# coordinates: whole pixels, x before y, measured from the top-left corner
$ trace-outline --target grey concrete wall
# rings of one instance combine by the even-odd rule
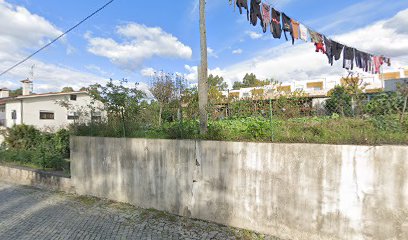
[[[11,183],[16,184],[36,187],[49,190],[62,191],[69,193],[76,193],[71,183],[71,179],[53,174],[41,171],[26,169],[27,168],[16,167],[0,166],[0,180]]]
[[[71,140],[72,176],[74,185],[78,193],[113,199],[146,208],[154,208],[181,215],[212,221],[231,226],[249,229],[290,239],[408,239],[408,147],[400,146],[345,146],[302,144],[280,144],[169,140],[123,139],[75,137]]]

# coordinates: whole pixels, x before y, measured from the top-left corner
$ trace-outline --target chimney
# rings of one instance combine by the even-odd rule
[[[9,90],[6,88],[0,88],[0,100],[1,98],[5,98],[9,97]]]
[[[405,69],[404,68],[400,68],[400,78],[406,78],[405,71]]]
[[[21,81],[23,85],[22,86],[22,92],[23,96],[31,95],[32,93],[33,84],[32,84],[33,82],[28,79]]]

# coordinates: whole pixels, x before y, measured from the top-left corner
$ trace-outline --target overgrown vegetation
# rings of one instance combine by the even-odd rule
[[[307,94],[301,91],[286,93],[276,91],[272,93],[273,100],[269,101],[258,95],[242,100],[238,100],[224,95],[220,92],[226,89],[226,85],[222,77],[209,75],[209,120],[208,133],[200,136],[198,117],[198,97],[196,88],[181,88],[176,79],[170,75],[160,73],[159,77],[153,78],[152,90],[156,90],[154,94],[159,101],[142,101],[139,105],[140,110],[126,117],[132,119],[132,124],[127,126],[125,136],[132,138],[200,139],[224,141],[247,141],[270,142],[348,144],[408,144],[408,123],[404,117],[406,110],[406,92],[400,91],[393,93],[382,93],[370,96],[363,93],[364,86],[359,78],[354,77],[341,79],[342,85],[335,87],[329,94],[329,98],[320,106],[315,106]],[[83,123],[70,126],[72,134],[81,136],[124,137],[120,122],[111,113],[105,121]],[[268,82],[259,82],[254,74],[247,74],[243,84],[262,85]],[[105,93],[106,96],[115,96],[111,94]]]
[[[99,85],[90,86],[87,90],[94,99],[103,103],[104,109],[95,109],[92,105],[87,109],[80,109],[81,115],[103,110],[108,116],[88,121],[75,121],[68,130],[61,130],[55,133],[42,132],[30,126],[21,125],[5,130],[5,143],[0,148],[0,162],[12,162],[32,167],[68,171],[69,165],[65,159],[69,158],[69,135],[108,137],[183,139],[200,139],[222,141],[245,141],[268,142],[377,145],[382,144],[408,144],[408,120],[406,116],[408,97],[408,83],[401,84],[396,92],[371,95],[364,94],[358,78],[342,79],[343,85],[335,87],[329,94],[329,99],[319,105],[313,104],[313,100],[301,91],[286,93],[269,91],[273,99],[265,100],[263,93],[254,93],[252,97],[242,100],[223,95],[221,91],[227,89],[223,77],[209,75],[209,123],[207,135],[200,135],[198,116],[198,92],[196,87],[186,87],[185,79],[179,76],[160,73],[161,75],[153,79],[151,89],[157,99],[149,100],[137,85],[131,86],[125,81],[109,81],[105,86]],[[247,84],[261,85],[267,82],[248,81],[257,77],[247,74]],[[73,111],[66,103],[59,103],[68,109]]]
[[[42,132],[31,126],[23,125],[17,125],[8,129],[3,133],[5,136],[5,141],[0,148],[0,162],[13,163],[20,165],[43,169],[69,171],[69,163],[65,160],[69,158],[69,131],[64,129],[60,130],[55,133]]]

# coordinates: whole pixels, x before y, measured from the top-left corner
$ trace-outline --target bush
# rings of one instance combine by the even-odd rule
[[[6,131],[5,136],[5,146],[0,151],[0,161],[7,162],[15,162],[21,164],[30,164],[44,169],[65,170],[69,170],[69,164],[64,160],[69,157],[69,131],[62,129],[55,133],[46,133],[38,130],[31,126],[23,125],[16,125]]]

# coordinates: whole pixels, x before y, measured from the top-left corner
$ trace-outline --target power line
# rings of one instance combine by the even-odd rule
[[[15,68],[28,60],[40,52],[54,43],[73,30],[92,17],[101,11],[113,2],[115,0],[111,0],[105,4],[101,7],[75,25],[63,33],[53,40],[25,58],[11,67],[6,70],[0,74],[0,77],[7,73]]]

